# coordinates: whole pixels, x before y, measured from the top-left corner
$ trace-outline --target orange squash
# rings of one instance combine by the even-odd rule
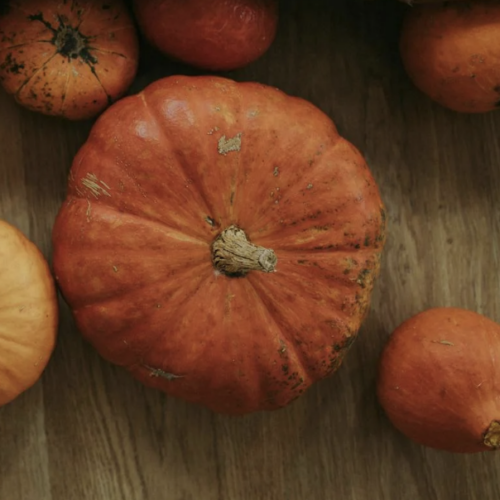
[[[54,282],[47,263],[40,251],[26,236],[13,226],[0,220],[0,407],[12,401],[38,381],[49,361],[55,345],[58,321],[58,307]]]
[[[230,70],[246,66],[260,57],[267,51],[275,38],[278,20],[278,0],[182,0],[134,0],[134,7],[140,29],[153,46],[173,58],[203,69],[214,70]]]
[[[225,78],[172,76],[151,84],[140,94],[120,100],[101,116],[72,164],[67,197],[59,212],[53,231],[55,277],[82,333],[104,358],[125,368],[145,384],[221,413],[238,414],[283,407],[303,393],[312,383],[334,373],[354,339],[367,312],[385,238],[385,211],[375,182],[360,152],[340,135],[331,120],[311,103],[258,83],[237,83]]]
[[[138,41],[133,21],[121,0],[80,0],[70,1],[48,0],[8,0],[0,9],[0,83],[8,93],[13,95],[17,102],[30,110],[74,120],[93,118],[127,91],[135,76],[138,62]]]
[[[495,110],[500,106],[500,1],[481,0],[476,2],[448,2],[432,5],[420,5],[408,10],[402,30],[400,45],[401,54],[405,69],[417,88],[441,105],[457,112],[480,113]]]
[[[405,321],[395,330],[385,347],[380,360],[377,390],[379,400],[388,417],[397,429],[410,439],[425,446],[457,453],[470,453],[500,449],[500,325],[475,312],[457,308],[445,307],[426,310]]]

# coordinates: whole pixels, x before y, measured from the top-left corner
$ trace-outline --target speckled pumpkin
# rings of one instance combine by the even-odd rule
[[[138,61],[138,43],[134,23],[121,0],[8,0],[0,5],[0,82],[7,92],[13,95],[17,102],[29,109],[49,115],[53,115],[75,120],[92,118],[101,112],[115,100],[123,95],[131,84],[136,73]]]
[[[378,188],[359,150],[340,136],[331,120],[311,103],[258,83],[238,83],[224,78],[175,76],[157,81],[137,95],[124,98],[101,115],[72,164],[67,197],[58,214],[53,232],[55,278],[72,310],[79,329],[104,358],[123,367],[147,385],[221,413],[238,414],[283,407],[303,393],[313,383],[337,371],[366,314],[385,239],[385,214]]]
[[[182,0],[134,0],[134,9],[140,29],[152,45],[172,58],[207,70],[231,70],[245,66],[258,59],[268,50],[275,38],[278,20],[278,0]]]
[[[37,382],[48,364],[55,346],[58,322],[58,306],[54,281],[47,263],[39,249],[20,230],[0,219],[0,406],[10,403]]]
[[[482,0],[474,2],[445,2],[440,4],[416,6],[409,10],[402,29],[400,47],[403,63],[410,78],[419,89],[441,105],[457,112],[478,113],[492,111],[500,107],[500,2]]]

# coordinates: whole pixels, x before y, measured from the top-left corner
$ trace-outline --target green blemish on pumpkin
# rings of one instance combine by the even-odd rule
[[[364,242],[364,246],[367,247],[370,245],[370,240],[369,235],[366,235],[365,238]]]
[[[301,376],[299,380],[299,381],[291,387],[291,390],[295,390],[297,388],[301,385],[303,384],[304,380]]]
[[[368,269],[363,269],[359,274],[357,279],[356,282],[363,288],[367,287],[366,286],[366,282],[369,276],[371,271]]]
[[[285,365],[282,366],[282,369],[284,374],[288,374],[289,368],[289,366],[285,364]]]

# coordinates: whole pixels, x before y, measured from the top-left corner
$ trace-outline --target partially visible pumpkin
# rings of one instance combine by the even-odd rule
[[[417,443],[433,448],[460,453],[471,453],[498,449],[500,445],[500,325],[475,312],[458,308],[446,307],[426,310],[406,320],[392,334],[384,349],[380,360],[377,390],[379,401],[393,425],[406,436]]]
[[[9,0],[0,7],[0,82],[7,92],[13,95],[16,101],[28,109],[73,120],[87,119],[95,116],[124,94],[134,79],[138,63],[138,41],[133,21],[121,0],[86,0],[72,1],[46,0]]]
[[[245,66],[259,58],[267,51],[275,38],[278,19],[278,0],[182,0],[134,0],[135,11],[139,26],[145,36],[153,46],[173,58],[197,67],[210,70],[230,70]]]
[[[408,10],[401,34],[400,47],[404,67],[414,84],[429,97],[443,106],[458,112],[475,113],[487,112],[500,108],[500,1],[481,0],[476,2],[446,2],[434,5],[420,5]]]
[[[0,220],[0,406],[12,401],[37,382],[48,363],[55,345],[58,321],[58,308],[54,282],[47,263],[40,251],[24,234],[10,224]]]
[[[385,213],[376,182],[358,150],[339,135],[330,118],[310,103],[259,83],[238,83],[224,78],[174,76],[154,82],[138,95],[119,100],[100,117],[72,164],[67,197],[58,214],[53,231],[55,277],[82,333],[104,358],[125,368],[145,384],[221,413],[240,414],[283,407],[299,396],[312,384],[336,371],[356,337],[368,309],[385,239]]]
[[[433,3],[444,3],[445,0],[403,0],[399,0],[400,2],[405,3],[411,6],[412,5],[418,4]],[[472,2],[476,0],[474,0],[446,0],[448,2]]]

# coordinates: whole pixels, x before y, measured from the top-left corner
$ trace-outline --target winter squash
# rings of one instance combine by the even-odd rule
[[[496,1],[481,0],[476,2],[446,2],[441,4],[416,6],[408,10],[402,30],[400,45],[401,54],[405,69],[417,88],[441,105],[457,112],[474,113],[488,112],[497,109],[500,105],[500,2]]]
[[[139,94],[121,99],[100,117],[72,163],[67,198],[60,209],[53,230],[54,266],[56,279],[82,334],[106,360],[126,368],[143,383],[217,412],[235,415],[283,407],[303,393],[312,383],[335,372],[353,341],[367,312],[385,240],[385,212],[377,186],[360,152],[340,135],[330,119],[309,102],[264,85],[206,76],[173,76],[156,81]]]
[[[4,221],[0,221],[0,403],[0,407],[12,401],[36,383],[45,369],[55,346],[58,318],[58,309],[54,282],[47,263],[40,251],[21,231]]]
[[[106,360],[126,368],[143,383],[217,412],[235,415],[283,407],[303,393],[312,383],[334,373],[354,339],[367,312],[385,240],[385,212],[377,186],[360,152],[339,134],[331,120],[311,103],[258,83],[237,83],[226,78],[174,76],[156,81],[139,94],[121,99],[100,116],[72,164],[66,200],[61,207],[53,228],[54,274],[80,331]]]
[[[377,387],[378,398],[389,419],[405,436],[419,444],[438,449],[459,453],[470,453],[498,449],[500,445],[500,325],[473,311],[449,307],[428,309],[406,320],[393,332],[381,355]]]
[[[138,41],[133,21],[121,0],[84,0],[80,1],[36,0],[9,0],[0,6],[0,83],[8,93],[13,95],[18,103],[31,110],[72,120],[90,119],[100,113],[111,103],[125,93],[135,76],[138,62]]]
[[[181,2],[174,0],[135,0],[134,7],[140,29],[152,45],[172,58],[202,69],[215,70],[230,70],[245,66],[259,58],[267,51],[275,38],[278,20],[278,0],[185,0]]]

